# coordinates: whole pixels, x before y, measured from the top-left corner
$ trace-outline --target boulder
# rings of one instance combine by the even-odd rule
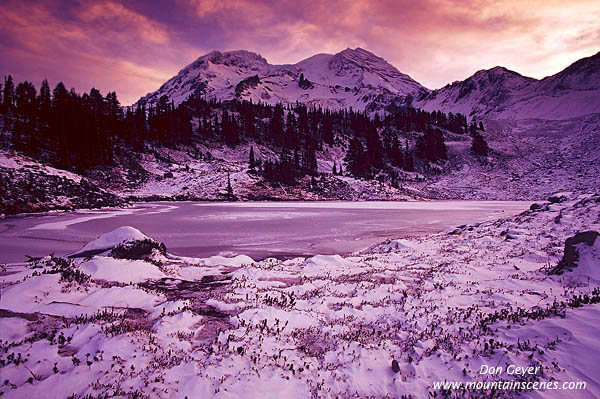
[[[556,193],[550,196],[548,199],[549,202],[554,204],[555,203],[560,203],[568,200],[569,194],[571,193],[562,192],[560,193]]]
[[[400,370],[399,364],[395,358],[392,362],[391,366],[394,373],[398,373]]]
[[[535,211],[541,211],[549,209],[547,204],[538,203],[534,203],[530,205],[530,210]]]
[[[122,226],[108,233],[103,234],[96,239],[86,244],[83,248],[68,257],[84,257],[93,256],[113,249],[123,243],[135,241],[143,241],[147,239],[151,240],[150,238],[134,227],[128,226]]]
[[[579,248],[578,246],[582,245],[593,246],[600,233],[593,231],[579,232],[573,236],[566,239],[565,243],[564,254],[559,264],[549,271],[549,274],[555,274],[559,275],[568,270],[572,270],[578,263],[580,257]]]

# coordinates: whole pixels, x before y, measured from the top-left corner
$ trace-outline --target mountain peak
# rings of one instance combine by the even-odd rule
[[[376,62],[385,64],[395,69],[395,68],[382,58],[364,49],[358,47],[354,49],[348,48],[334,55],[334,57],[342,57],[353,61],[364,62]]]
[[[537,81],[537,79],[523,76],[516,72],[501,66],[497,66],[490,69],[486,69],[478,71],[472,76],[459,84],[464,85],[465,83],[470,86],[483,86],[489,86],[502,87],[507,89],[511,89],[523,86]]]
[[[485,76],[496,76],[507,75],[529,79],[534,79],[532,78],[527,78],[516,72],[508,69],[502,66],[496,66],[489,69],[483,69],[476,72],[472,77]]]
[[[362,84],[367,85],[383,87],[393,93],[400,95],[405,95],[427,90],[409,76],[400,72],[397,68],[390,64],[384,59],[364,49],[358,47],[354,49],[348,48],[332,56],[328,66],[338,76],[345,76],[352,77]]]
[[[502,66],[496,66],[494,67],[489,69],[488,72],[497,73],[515,73]]]
[[[398,70],[382,58],[364,49],[358,47],[354,49],[349,48],[334,55],[328,54],[318,54],[292,65],[271,65],[259,54],[244,50],[222,52],[212,51],[200,57],[163,85],[159,90],[140,99],[144,103],[156,102],[162,95],[166,95],[178,104],[195,94],[225,100],[237,98],[273,104],[278,103],[295,103],[299,101],[333,109],[350,107],[362,110],[367,108],[374,101],[428,91],[423,86]],[[311,84],[299,85],[301,75]],[[247,83],[252,79],[252,84]]]
[[[215,50],[199,58],[206,60],[214,64],[220,64],[228,66],[235,65],[253,64],[254,63],[267,64],[267,60],[260,55],[256,53],[245,50],[238,50],[223,52]]]
[[[339,53],[350,54],[359,54],[373,57],[378,58],[377,56],[369,51],[364,49],[360,47],[356,47],[355,50],[349,47]]]
[[[587,74],[596,73],[600,73],[600,51],[594,55],[580,59],[570,65],[562,71],[557,74],[557,76],[578,73],[582,72]]]
[[[567,119],[600,112],[600,52],[592,56],[578,60],[559,73],[540,80],[525,76],[501,66],[481,70],[465,80],[452,83],[418,100],[415,105],[428,110],[438,109],[447,112],[459,112],[473,118],[506,119],[521,119],[534,118],[554,120]]]

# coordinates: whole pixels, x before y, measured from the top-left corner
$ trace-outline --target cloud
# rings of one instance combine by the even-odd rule
[[[103,30],[110,32],[124,32],[129,33],[134,32],[137,39],[165,45],[169,40],[169,36],[167,30],[161,24],[151,20],[145,16],[135,12],[127,8],[121,4],[110,1],[92,2],[82,7],[78,12],[78,16],[80,20],[86,23],[99,23],[104,25],[107,29]]]
[[[17,79],[39,82],[46,77],[52,82],[64,81],[67,86],[73,86],[79,91],[88,91],[93,85],[104,92],[116,90],[124,104],[129,104],[137,100],[141,94],[157,88],[169,77],[180,69],[182,60],[187,62],[192,60],[196,52],[185,45],[173,46],[169,27],[117,2],[111,1],[92,1],[74,2],[71,7],[60,8],[59,3],[49,2],[33,3],[9,0],[0,4],[0,10],[5,22],[0,27],[0,48],[3,54],[10,54],[9,59],[0,62],[1,72],[14,74]],[[182,51],[192,53],[188,56],[182,55]]]
[[[0,5],[3,23],[0,27],[0,51],[11,56],[0,59],[0,73],[12,73],[23,79],[38,81],[46,76],[87,91],[92,84],[104,90],[116,90],[126,105],[148,92],[157,89],[162,82],[199,56],[213,49],[226,51],[244,49],[259,53],[272,63],[293,63],[317,53],[335,53],[347,47],[363,47],[380,56],[427,87],[436,88],[455,80],[464,79],[480,69],[501,65],[526,75],[540,78],[557,72],[576,60],[597,52],[600,39],[600,3],[596,0],[532,0],[525,2],[518,0],[336,0],[303,2],[288,0],[176,0],[172,2],[148,2],[144,0],[44,0],[5,0]]]

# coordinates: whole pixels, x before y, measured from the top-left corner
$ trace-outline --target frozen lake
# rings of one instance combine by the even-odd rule
[[[0,219],[0,263],[23,262],[26,255],[43,256],[53,252],[58,256],[66,255],[78,249],[101,234],[125,225],[136,227],[147,235],[165,243],[169,252],[179,255],[200,257],[243,254],[259,259],[271,256],[286,257],[317,254],[348,253],[364,249],[387,238],[399,238],[439,232],[447,227],[500,218],[519,213],[528,208],[531,202],[511,201],[432,201],[428,202],[284,202],[228,203],[176,202],[140,203],[131,208],[112,210],[82,211]]]

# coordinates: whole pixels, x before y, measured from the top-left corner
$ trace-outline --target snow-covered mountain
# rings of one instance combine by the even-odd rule
[[[446,112],[463,113],[470,118],[483,119],[507,119],[511,120],[533,118],[552,120],[563,120],[600,112],[600,52],[593,56],[581,59],[557,74],[539,80],[522,76],[515,72],[499,67],[480,71],[463,81],[455,82],[440,89],[421,95],[413,104],[417,107],[429,110],[441,110]]]
[[[580,60],[558,73],[540,80],[523,76],[502,66],[480,71],[465,80],[455,82],[437,90],[429,90],[381,58],[361,48],[348,49],[336,54],[318,54],[292,65],[271,65],[260,55],[244,50],[225,52],[214,51],[199,58],[161,86],[159,90],[142,97],[140,101],[147,104],[155,102],[164,94],[178,104],[197,93],[222,100],[237,98],[272,104],[300,102],[335,109],[351,107],[358,110],[379,111],[392,102],[403,102],[407,95],[412,95],[414,107],[464,114],[474,119],[520,119],[535,118],[553,120],[562,120],[600,112],[600,53]]]
[[[402,73],[383,59],[361,48],[345,50],[337,54],[318,54],[292,65],[272,65],[259,55],[245,50],[226,52],[214,51],[201,57],[180,71],[178,75],[166,82],[158,91],[151,93],[139,100],[145,103],[156,102],[162,95],[166,95],[178,105],[195,93],[199,93],[222,100],[237,98],[272,104],[301,102],[334,109],[348,107],[363,110],[370,104],[380,102],[400,96],[425,94],[429,91],[407,75]]]

